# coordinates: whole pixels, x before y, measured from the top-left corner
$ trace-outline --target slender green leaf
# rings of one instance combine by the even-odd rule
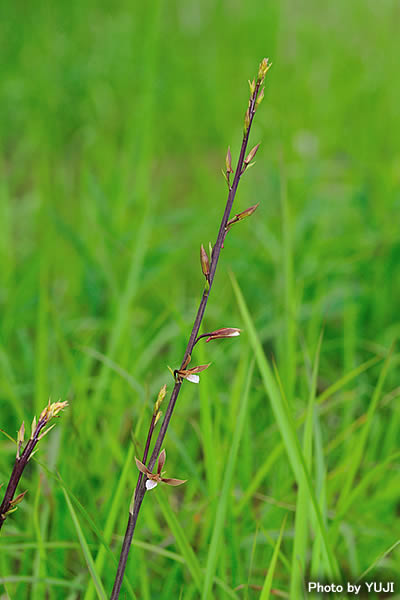
[[[298,489],[295,522],[295,528],[292,561],[292,567],[290,587],[290,599],[296,600],[300,597],[302,580],[305,572],[308,536],[309,508],[308,490],[307,483],[303,477]],[[311,379],[309,397],[306,420],[303,439],[303,450],[307,468],[311,473],[312,461],[312,442],[314,409],[319,361],[322,339],[322,333],[318,342]]]
[[[211,598],[212,586],[217,566],[218,550],[220,546],[227,507],[235,466],[237,461],[238,453],[246,416],[249,396],[249,391],[254,367],[253,363],[249,369],[245,387],[234,433],[228,457],[223,481],[219,498],[212,536],[209,549],[204,581],[202,589],[202,600],[207,600]]]
[[[286,515],[281,526],[279,537],[276,543],[273,554],[271,560],[263,586],[260,597],[260,600],[269,600],[275,571],[277,561],[279,553],[285,527],[286,523]]]
[[[327,576],[339,578],[339,570],[330,546],[326,530],[315,494],[314,489],[297,436],[294,422],[275,381],[274,377],[264,353],[253,322],[238,284],[232,273],[231,280],[241,314],[244,321],[263,381],[267,393],[269,397],[275,418],[279,427],[289,460],[298,484],[302,481],[304,476],[306,480],[310,499],[313,506],[324,543],[324,550],[329,566]]]
[[[189,543],[183,527],[181,525],[174,512],[170,507],[168,502],[167,495],[170,490],[166,491],[158,488],[154,494],[170,530],[173,535],[197,588],[200,593],[201,587],[202,575],[201,568],[195,553]]]
[[[97,574],[96,568],[85,537],[78,518],[68,494],[64,487],[63,491],[68,508],[76,530],[83,554],[98,596],[102,600],[106,600],[107,596],[98,573]]]

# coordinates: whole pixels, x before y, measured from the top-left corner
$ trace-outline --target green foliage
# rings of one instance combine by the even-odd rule
[[[226,184],[220,174],[229,144],[235,168],[249,86],[264,55],[272,60],[263,101],[256,116],[249,148],[260,142],[255,166],[243,177],[233,215],[259,202],[257,212],[233,227],[226,238],[202,331],[242,327],[241,337],[197,344],[193,364],[212,363],[197,386],[184,382],[165,443],[169,476],[189,479],[183,487],[151,490],[145,497],[127,567],[126,597],[151,598],[269,598],[278,590],[298,600],[305,581],[335,574],[354,582],[365,571],[371,579],[391,580],[399,560],[395,521],[398,515],[399,409],[398,298],[400,294],[400,247],[398,227],[400,172],[399,53],[396,0],[324,3],[203,1],[191,0],[99,3],[95,1],[39,3],[4,2],[1,7],[0,126],[0,427],[14,437],[23,419],[29,424],[49,400],[67,400],[71,404],[28,466],[19,491],[29,489],[17,512],[7,519],[0,538],[0,593],[13,599],[42,598],[46,589],[49,600],[109,597],[116,567],[108,552],[118,556],[137,473],[133,458],[141,455],[154,402],[162,384],[174,385],[166,365],[179,366],[204,283],[198,257],[199,245],[215,241],[226,198]],[[8,481],[16,448],[6,436],[0,436],[0,483]],[[234,272],[236,296],[227,272]],[[254,354],[256,361],[251,378],[248,372]]]

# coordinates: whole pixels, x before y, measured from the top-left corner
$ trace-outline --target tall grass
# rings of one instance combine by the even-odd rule
[[[366,572],[371,579],[394,578],[398,561],[399,357],[396,343],[388,365],[387,356],[400,331],[396,299],[400,294],[398,223],[399,153],[397,2],[360,1],[323,5],[313,0],[300,7],[286,0],[279,3],[178,2],[135,3],[119,0],[112,7],[90,2],[24,5],[3,3],[0,24],[3,46],[1,66],[0,291],[0,427],[11,434],[49,398],[68,400],[71,407],[40,449],[40,464],[32,462],[25,482],[28,492],[17,513],[9,518],[0,539],[0,590],[8,598],[60,598],[97,597],[96,576],[107,592],[111,587],[115,568],[111,555],[120,544],[126,522],[119,509],[129,503],[137,472],[126,456],[143,449],[142,424],[148,421],[154,396],[168,375],[167,366],[182,357],[202,276],[191,268],[198,261],[198,243],[211,238],[225,199],[225,185],[220,174],[227,139],[236,152],[241,132],[232,140],[232,124],[240,121],[248,90],[242,81],[260,55],[274,60],[264,106],[253,133],[255,141],[263,140],[254,169],[242,186],[235,209],[261,202],[255,217],[224,245],[224,265],[230,265],[247,306],[247,323],[224,267],[218,274],[213,292],[220,302],[210,305],[205,331],[227,321],[245,329],[240,339],[215,349],[214,375],[202,379],[199,390],[187,389],[169,436],[168,468],[189,481],[179,502],[166,490],[168,505],[144,505],[140,532],[127,573],[126,596],[196,599],[212,581],[213,597],[257,598],[270,590],[293,595],[308,577],[336,571],[351,582]],[[0,483],[8,478],[16,450],[7,438],[0,439]],[[230,486],[226,484],[229,451],[240,427],[240,438]],[[258,355],[244,408],[242,394],[255,350]],[[265,376],[267,364],[274,385],[275,409]],[[302,534],[296,512],[307,516],[307,530]],[[74,507],[74,520],[63,488]],[[65,487],[51,473],[59,472]]]

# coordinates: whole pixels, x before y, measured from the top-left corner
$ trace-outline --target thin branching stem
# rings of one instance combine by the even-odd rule
[[[15,498],[15,493],[25,468],[29,460],[33,456],[37,444],[52,427],[46,428],[50,421],[55,417],[67,406],[68,402],[58,402],[51,404],[49,402],[48,406],[43,410],[38,421],[34,420],[35,425],[32,425],[32,434],[25,446],[24,450],[20,453],[25,430],[24,424],[21,425],[20,434],[22,432],[21,438],[19,437],[17,443],[17,454],[13,469],[0,507],[0,529],[1,529],[8,515],[16,509],[17,505],[24,495],[24,493]]]
[[[208,333],[204,333],[206,334],[202,334],[198,336],[197,337],[193,345],[193,347],[202,339],[206,337],[208,337],[212,334]]]
[[[16,458],[14,465],[6,490],[3,500],[0,507],[0,530],[7,517],[7,513],[12,507],[12,501],[15,495],[16,490],[24,470],[33,451],[38,441],[39,433],[46,423],[42,423],[40,429],[38,426],[37,434],[34,438],[29,440],[24,450],[20,456]]]
[[[145,464],[147,460],[149,450],[151,441],[155,426],[156,420],[156,415],[154,414],[153,413],[152,418],[150,424],[146,442],[145,449],[144,451],[142,460],[143,464]],[[136,496],[142,480],[142,474],[140,471],[135,491],[134,497],[136,498]]]
[[[227,225],[240,179],[247,167],[245,157],[251,128],[257,105],[262,98],[261,87],[264,81],[265,75],[269,67],[266,58],[260,65],[257,81],[253,83],[253,88],[250,98],[245,120],[244,133],[236,169],[232,184],[228,180],[229,192],[225,208],[219,229],[217,239],[212,251],[211,261],[207,280],[208,284],[204,289],[180,369],[183,369],[196,343],[202,336],[198,337],[199,332],[214,279],[221,251],[227,231]],[[118,567],[110,600],[118,599],[128,556],[140,509],[146,490],[144,479],[139,475],[134,504],[130,512],[126,531],[122,546]],[[160,452],[174,409],[182,384],[182,380],[178,379],[175,384],[148,465],[148,469],[152,471]]]

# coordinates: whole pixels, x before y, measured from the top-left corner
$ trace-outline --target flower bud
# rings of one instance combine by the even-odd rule
[[[240,213],[237,214],[231,219],[227,222],[227,228],[231,227],[234,224],[252,215],[258,207],[260,203],[257,203],[257,204],[250,207]]]
[[[246,135],[248,131],[250,124],[250,112],[248,108],[245,115],[244,126],[244,134]]]
[[[25,490],[25,491],[16,496],[13,500],[10,501],[10,507],[14,508],[16,506],[22,501],[24,497],[27,492],[27,490]]]
[[[259,143],[250,151],[248,155],[245,159],[244,162],[246,166],[252,161],[255,156],[260,145],[260,143]]]
[[[201,245],[200,253],[200,257],[201,261],[202,271],[207,280],[209,275],[210,269],[209,261],[208,256],[205,250],[203,245]]]
[[[206,343],[212,340],[217,339],[235,337],[239,336],[241,330],[237,328],[221,328],[219,329],[214,331],[210,333],[206,340]]]
[[[248,84],[249,82],[250,92],[251,95],[252,97],[255,91],[255,81],[254,78],[251,82],[249,79]]]
[[[258,108],[258,107],[261,103],[264,97],[264,93],[265,89],[264,86],[259,93],[257,97],[255,105],[256,109]]]
[[[165,383],[164,386],[162,386],[158,394],[158,396],[154,406],[154,409],[153,413],[155,416],[158,412],[161,404],[166,396],[167,386]]]
[[[18,459],[19,457],[20,451],[24,441],[25,430],[25,426],[23,421],[18,432],[17,439],[17,451],[16,455]]]
[[[32,421],[31,428],[31,439],[33,439],[36,430],[37,424],[37,420],[35,415]]]
[[[227,174],[233,173],[234,172],[232,168],[232,160],[231,153],[229,145],[228,148],[226,156],[226,170]]]
[[[271,63],[268,62],[269,58],[264,58],[261,62],[259,68],[257,79],[257,83],[261,84],[264,80],[267,72],[271,66]]]

